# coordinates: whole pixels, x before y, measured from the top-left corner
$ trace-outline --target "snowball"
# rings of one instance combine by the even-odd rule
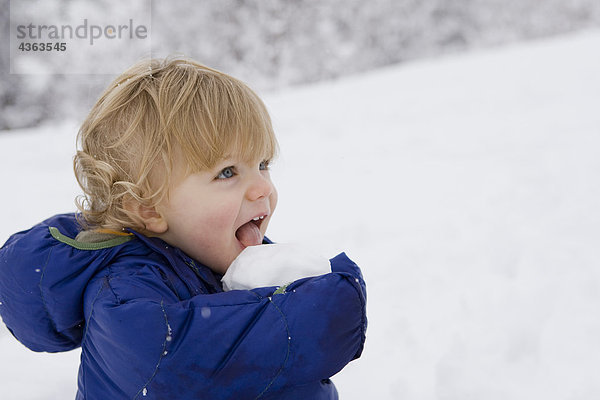
[[[331,267],[328,259],[318,255],[300,246],[288,244],[265,244],[245,248],[229,267],[222,280],[224,290],[246,290],[259,287],[280,286],[285,285],[302,278],[321,275],[331,272]]]

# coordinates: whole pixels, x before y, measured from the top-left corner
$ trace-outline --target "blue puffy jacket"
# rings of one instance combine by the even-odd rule
[[[0,250],[0,316],[18,341],[35,351],[57,352],[82,347],[77,400],[138,399],[337,399],[337,392],[329,378],[361,354],[365,338],[366,323],[365,304],[366,289],[359,268],[343,253],[332,259],[332,273],[296,281],[283,290],[272,287],[243,291],[223,292],[219,279],[212,271],[161,240],[136,234],[98,243],[83,243],[74,240],[80,229],[73,214],[61,214],[12,236]]]

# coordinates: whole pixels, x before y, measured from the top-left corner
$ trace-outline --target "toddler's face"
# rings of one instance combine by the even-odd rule
[[[204,264],[217,273],[224,274],[231,263],[245,247],[261,244],[269,222],[277,203],[277,192],[270,178],[267,161],[250,165],[235,158],[229,158],[216,166],[213,170],[200,172],[190,175],[176,183],[170,190],[168,198],[158,206],[157,210],[167,222],[167,229],[164,233],[157,235],[170,244],[180,248],[188,255]]]

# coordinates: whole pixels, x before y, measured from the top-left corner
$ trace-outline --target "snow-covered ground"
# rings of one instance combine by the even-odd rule
[[[327,82],[264,96],[280,139],[281,155],[272,172],[280,193],[280,202],[268,234],[276,241],[309,244],[330,255],[344,250],[363,267],[369,290],[368,308],[370,323],[365,353],[334,378],[342,399],[499,399],[600,399],[600,179],[600,30],[463,55],[415,62],[333,82]],[[53,213],[72,210],[77,188],[70,169],[77,124],[67,123],[32,130],[0,133],[0,167],[2,182],[0,241]],[[74,398],[79,353],[35,354],[20,346],[3,327],[0,331],[0,399],[41,400]]]

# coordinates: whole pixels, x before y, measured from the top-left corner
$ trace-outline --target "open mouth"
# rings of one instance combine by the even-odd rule
[[[258,245],[262,244],[262,240],[263,238],[260,229],[264,219],[268,215],[261,215],[254,218],[241,226],[236,230],[235,235],[239,242],[245,247]]]

